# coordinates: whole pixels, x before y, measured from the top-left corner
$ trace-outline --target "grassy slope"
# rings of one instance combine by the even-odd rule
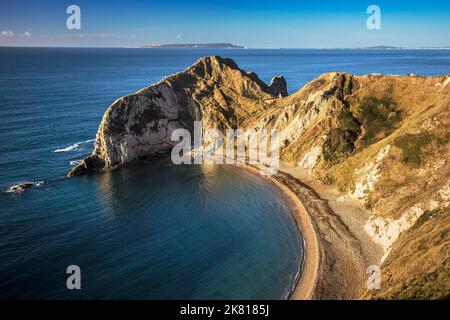
[[[382,286],[380,290],[376,290],[367,294],[366,298],[383,299],[437,299],[448,298],[450,293],[450,212],[448,208],[443,210],[438,210],[425,212],[412,228],[402,234],[395,244],[391,253],[383,265],[382,274]]]
[[[284,159],[296,163],[306,151],[321,141],[321,137],[326,136],[323,146],[323,154],[313,173],[324,182],[337,184],[343,193],[354,190],[356,178],[355,170],[362,168],[374,159],[380,150],[389,145],[391,150],[380,165],[380,176],[371,192],[366,195],[365,206],[375,215],[396,219],[416,204],[429,202],[448,183],[450,175],[449,157],[450,153],[450,85],[444,86],[446,78],[364,76],[354,77],[351,90],[345,90],[346,80],[336,84],[342,88],[342,93],[337,90],[333,94],[340,98],[328,101],[326,116],[321,118],[298,139],[281,152]],[[384,285],[381,290],[366,295],[366,298],[441,298],[450,294],[450,233],[449,207],[431,213],[427,211],[413,227],[403,234],[395,244],[388,258],[382,266]],[[294,94],[289,103],[300,103],[300,109],[309,107],[305,102],[308,95],[321,88],[324,82],[314,81],[301,92]]]

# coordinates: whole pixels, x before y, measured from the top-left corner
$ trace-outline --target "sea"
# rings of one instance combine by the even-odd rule
[[[241,69],[255,72],[265,83],[278,74],[287,79],[289,93],[295,92],[308,82],[326,72],[341,71],[361,75],[369,73],[435,75],[450,74],[450,50],[271,49],[159,49],[117,48],[13,48],[1,47],[0,52],[0,298],[17,299],[284,299],[288,298],[301,272],[304,249],[302,237],[293,219],[284,194],[268,180],[240,168],[223,165],[175,165],[165,158],[135,164],[107,173],[67,178],[67,172],[92,151],[95,135],[103,114],[109,105],[118,98],[150,85],[171,74],[184,70],[202,56],[218,55],[234,59]],[[33,188],[21,192],[13,192],[10,187],[23,182],[33,182]],[[71,266],[76,266],[79,288],[73,288]]]

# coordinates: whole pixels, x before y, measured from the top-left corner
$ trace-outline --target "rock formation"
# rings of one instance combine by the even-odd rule
[[[14,185],[10,186],[6,191],[6,192],[11,193],[20,193],[24,191],[28,190],[35,187],[39,187],[43,185],[44,182],[42,181],[37,181],[35,182],[24,182]]]
[[[399,297],[405,298],[444,297],[450,293],[450,229],[449,214],[450,194],[449,187],[450,165],[449,160],[450,120],[450,76],[423,77],[417,76],[390,76],[374,75],[358,76],[337,72],[325,74],[310,82],[297,92],[288,97],[284,78],[276,76],[268,86],[256,74],[243,71],[231,60],[218,57],[207,57],[201,59],[186,70],[168,77],[158,83],[115,101],[105,113],[97,134],[94,151],[68,174],[73,175],[114,168],[119,165],[145,157],[153,157],[170,152],[173,144],[170,139],[171,133],[176,127],[192,130],[193,121],[201,120],[204,128],[216,128],[220,130],[230,128],[279,129],[282,143],[281,158],[292,165],[305,168],[319,181],[338,185],[343,198],[358,201],[372,213],[364,229],[386,251],[382,268],[384,280],[391,286],[365,296],[374,298]]]
[[[170,139],[173,130],[179,128],[193,129],[193,121],[202,120],[204,126],[222,129],[240,127],[243,121],[254,115],[259,114],[270,107],[270,103],[275,97],[272,89],[263,82],[253,73],[247,73],[239,69],[233,60],[217,57],[205,57],[186,70],[168,77],[158,83],[143,89],[131,95],[123,97],[115,101],[108,109],[104,115],[97,134],[93,153],[70,172],[69,176],[111,168],[143,157],[156,156],[169,152],[174,144]]]
[[[31,182],[25,182],[15,185],[11,186],[8,190],[8,192],[20,192],[24,191],[33,187],[35,185]]]
[[[285,97],[288,95],[286,79],[282,76],[277,76],[273,78],[272,79],[269,85],[270,90],[271,88],[271,93],[276,96],[280,98]]]

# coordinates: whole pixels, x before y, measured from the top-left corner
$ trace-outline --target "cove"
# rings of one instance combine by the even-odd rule
[[[175,165],[167,158],[123,167],[111,172],[46,182],[43,186],[20,194],[1,194],[6,205],[2,217],[9,221],[8,233],[1,235],[2,265],[0,280],[4,289],[0,294],[4,298],[108,299],[286,299],[294,286],[302,260],[302,240],[281,190],[263,177],[231,165]],[[68,265],[78,265],[81,270],[81,290],[68,290],[66,286]]]

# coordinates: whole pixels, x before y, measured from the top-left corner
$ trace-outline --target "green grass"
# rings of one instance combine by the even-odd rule
[[[337,116],[336,123],[332,125],[327,140],[324,144],[323,151],[324,160],[333,165],[339,162],[339,160],[353,152],[355,148],[355,142],[360,132],[360,125],[358,121],[348,109],[344,108]]]
[[[362,147],[366,146],[380,140],[379,134],[382,133],[386,136],[390,134],[395,127],[395,124],[399,122],[401,118],[400,116],[400,112],[395,110],[395,104],[391,99],[387,98],[379,99],[375,97],[365,97],[362,101],[359,107],[357,116],[365,130],[365,134],[362,138]]]
[[[324,159],[331,165],[335,165],[339,160],[355,151],[356,141],[360,138],[360,147],[364,147],[370,145],[391,133],[395,128],[395,124],[400,121],[400,112],[395,110],[395,104],[392,100],[387,98],[381,99],[374,97],[365,97],[359,105],[354,114],[347,108],[340,110],[335,119],[336,120],[329,133],[327,141],[325,142],[323,151]],[[360,137],[361,133],[361,127],[364,127],[364,135]]]

